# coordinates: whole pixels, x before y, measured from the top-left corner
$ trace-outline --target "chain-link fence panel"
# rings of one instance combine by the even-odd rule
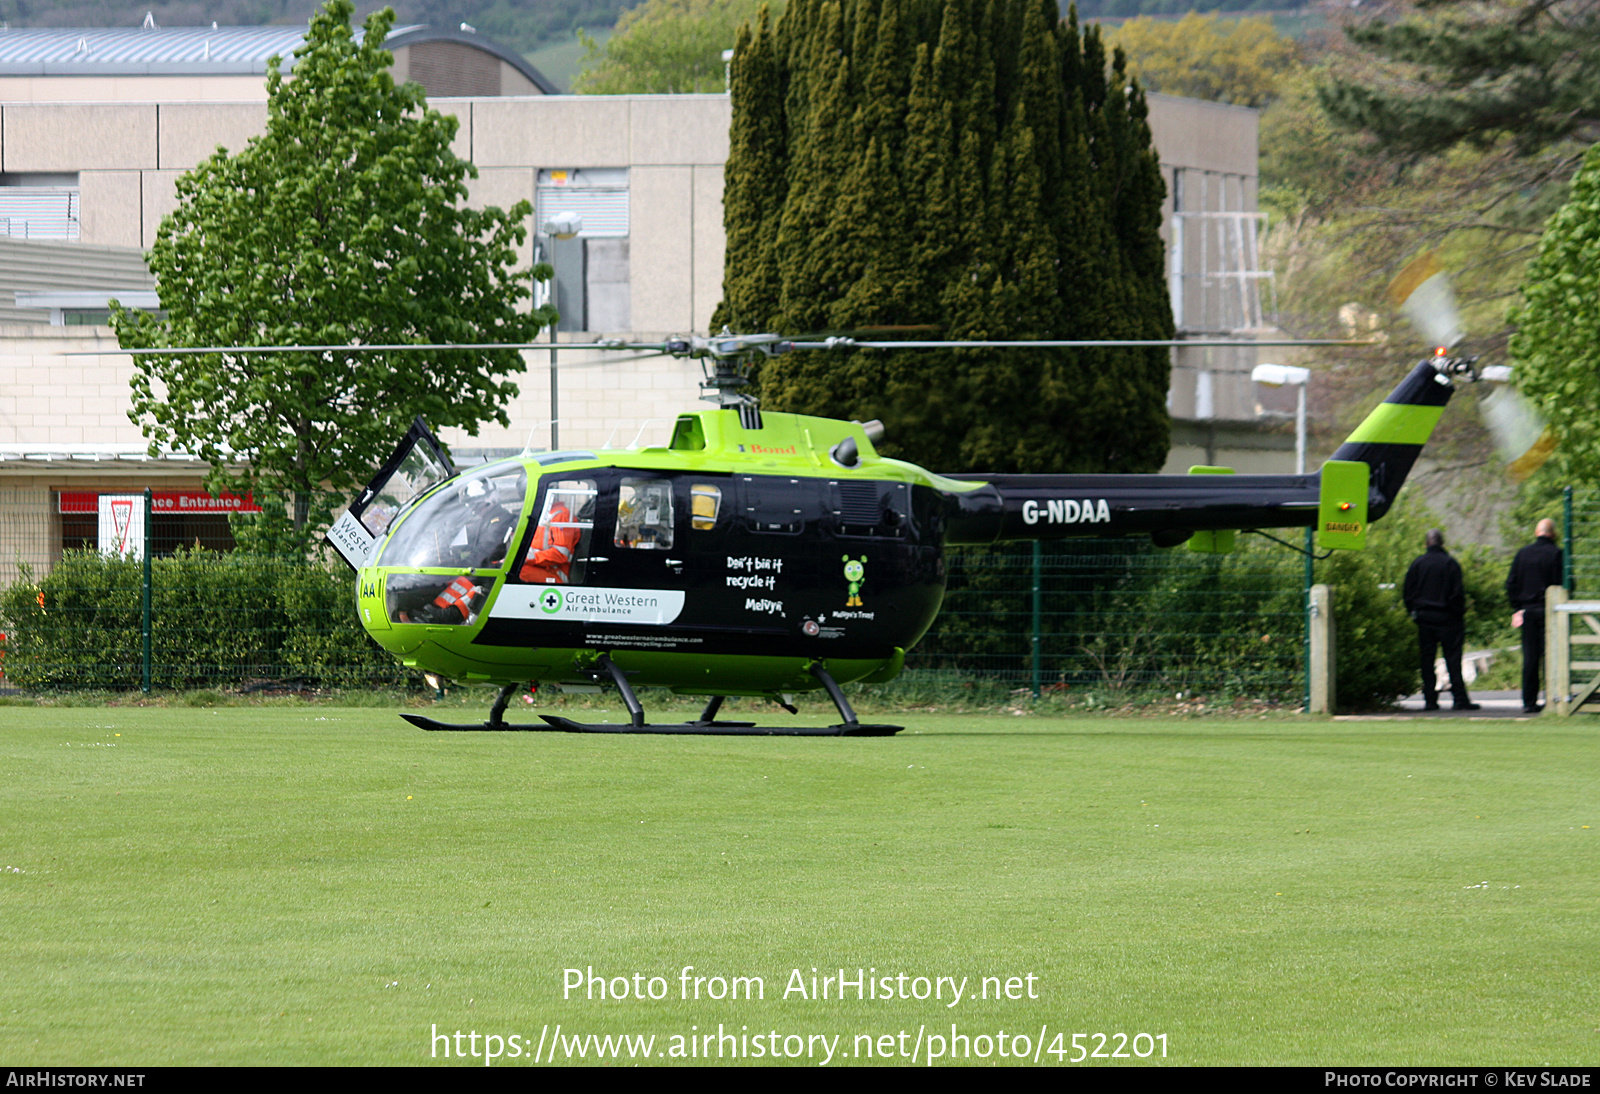
[[[1084,688],[1135,695],[1173,692],[1245,696],[1296,703],[1303,696],[1306,625],[1304,559],[1285,549],[1244,541],[1234,553],[1218,555],[1158,549],[1143,540],[1119,539],[955,549],[947,554],[948,584],[944,609],[930,633],[907,658],[908,668],[952,671],[994,678],[1041,691]]]

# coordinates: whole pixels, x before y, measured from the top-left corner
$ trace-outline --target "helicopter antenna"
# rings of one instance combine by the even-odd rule
[[[669,423],[675,419],[663,418],[651,418],[645,420],[640,426],[634,437],[627,447],[630,450],[636,449],[645,432],[652,424]]]
[[[540,426],[548,426],[556,423],[554,421],[540,422],[536,421],[530,428],[527,441],[521,454],[525,458],[534,455],[534,450],[532,446],[534,433]]]

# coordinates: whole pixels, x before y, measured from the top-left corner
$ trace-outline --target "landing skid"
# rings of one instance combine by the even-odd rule
[[[820,664],[814,664],[810,670],[828,692],[845,720],[839,725],[820,727],[792,726],[776,727],[762,726],[749,722],[717,721],[716,715],[725,697],[713,696],[698,720],[681,723],[653,724],[645,723],[643,708],[622,670],[604,654],[597,661],[619,689],[630,714],[629,724],[585,723],[553,715],[540,716],[546,724],[511,724],[502,717],[518,685],[504,687],[491,710],[489,720],[479,723],[445,723],[421,715],[405,713],[400,717],[421,729],[431,731],[478,732],[567,732],[580,733],[757,736],[836,736],[869,737],[891,736],[903,730],[902,726],[860,723],[839,687]]]
[[[759,736],[891,736],[903,730],[902,726],[863,724],[816,727],[800,726],[766,727],[744,722],[694,722],[659,724],[635,724],[583,723],[559,716],[541,715],[546,724],[480,723],[444,723],[424,716],[408,713],[400,716],[420,729],[429,731],[566,732],[579,733]]]

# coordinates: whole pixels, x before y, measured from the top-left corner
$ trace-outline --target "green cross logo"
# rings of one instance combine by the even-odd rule
[[[542,593],[539,599],[539,604],[543,612],[547,614],[553,614],[560,611],[563,605],[563,598],[560,592],[554,589],[549,589]]]

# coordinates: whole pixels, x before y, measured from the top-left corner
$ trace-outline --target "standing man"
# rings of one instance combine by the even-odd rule
[[[1545,591],[1547,587],[1563,584],[1563,555],[1556,541],[1557,536],[1554,521],[1548,518],[1538,521],[1535,541],[1517,552],[1506,581],[1508,599],[1513,610],[1512,625],[1521,628],[1523,660],[1522,693],[1525,713],[1537,713],[1543,708],[1538,702],[1541,679],[1540,669],[1545,647]]]
[[[1403,593],[1406,608],[1418,627],[1421,672],[1426,710],[1439,710],[1435,654],[1442,648],[1451,687],[1454,711],[1479,710],[1479,705],[1471,701],[1462,675],[1462,656],[1465,632],[1464,619],[1465,601],[1463,576],[1459,563],[1444,550],[1442,531],[1430,528],[1425,537],[1426,552],[1412,563],[1405,578]]]

